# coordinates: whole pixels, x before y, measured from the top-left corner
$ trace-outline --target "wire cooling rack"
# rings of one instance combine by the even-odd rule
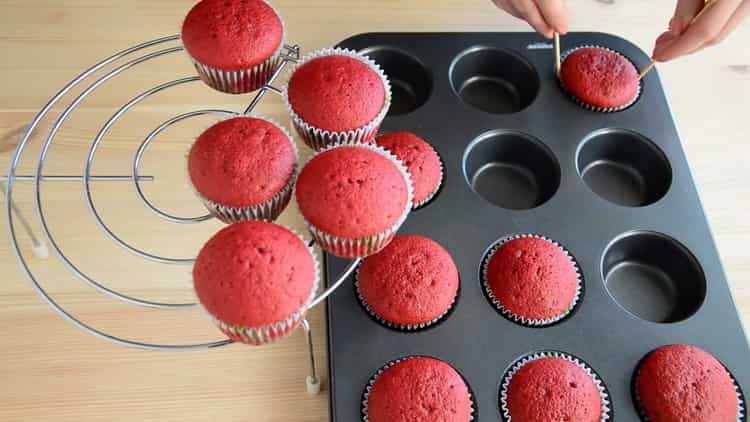
[[[139,174],[143,155],[153,140],[162,132],[176,123],[195,117],[209,115],[224,117],[252,112],[268,92],[281,96],[282,91],[273,85],[286,66],[299,60],[300,48],[296,45],[285,45],[278,65],[267,84],[258,91],[244,110],[240,112],[220,109],[200,109],[177,115],[158,125],[135,148],[130,175],[94,175],[92,171],[98,148],[111,127],[131,108],[155,94],[174,87],[199,80],[198,76],[175,79],[149,88],[121,105],[103,124],[90,144],[82,175],[52,175],[44,173],[49,151],[56,136],[71,114],[83,100],[108,81],[141,64],[159,57],[181,52],[183,48],[178,34],[148,41],[118,52],[93,65],[68,83],[38,112],[23,135],[12,158],[8,176],[0,178],[0,189],[4,187],[8,227],[12,248],[19,264],[35,291],[63,318],[85,332],[118,345],[151,350],[190,350],[215,348],[234,343],[229,338],[209,342],[178,344],[162,344],[138,341],[109,334],[90,325],[61,306],[45,289],[22,252],[18,233],[21,229],[31,239],[31,250],[38,258],[46,258],[51,253],[77,278],[89,286],[113,299],[148,308],[169,309],[194,308],[198,303],[164,303],[126,295],[106,286],[79,268],[73,260],[63,252],[49,226],[42,199],[42,182],[80,182],[83,186],[88,210],[101,232],[113,242],[130,253],[146,260],[169,265],[192,265],[194,258],[178,258],[159,255],[134,246],[115,233],[104,221],[93,199],[91,189],[92,182],[119,182],[132,183],[138,198],[149,210],[165,221],[181,224],[196,224],[212,219],[210,214],[186,217],[172,214],[159,208],[145,196],[140,183],[154,180],[153,176]],[[27,147],[34,132],[53,107],[62,107],[62,111],[45,133],[34,175],[17,174],[21,157]],[[32,229],[30,223],[13,201],[15,183],[33,182],[33,201],[42,236],[38,236]],[[311,327],[304,319],[301,325],[306,335],[310,360],[310,374],[307,378],[308,392],[315,393],[320,389],[313,352]],[[338,288],[357,266],[359,258],[351,262],[337,279],[329,282],[328,288],[313,300],[309,308],[317,306]],[[86,87],[68,103],[62,100],[70,91]]]

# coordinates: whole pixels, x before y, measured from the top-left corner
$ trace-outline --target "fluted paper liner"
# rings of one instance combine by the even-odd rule
[[[242,94],[251,92],[259,89],[269,81],[274,72],[281,62],[281,53],[284,48],[286,35],[286,26],[282,17],[275,8],[266,2],[280,20],[282,28],[282,35],[279,46],[269,58],[258,64],[249,68],[234,70],[226,70],[217,68],[201,62],[196,59],[190,54],[186,48],[184,50],[193,63],[196,70],[202,81],[212,88],[225,93],[234,94]]]
[[[219,319],[202,307],[217,327],[226,335],[231,339],[237,341],[252,345],[263,345],[278,340],[287,336],[298,327],[316,296],[320,281],[320,264],[318,259],[311,246],[294,230],[287,229],[300,239],[308,250],[313,261],[314,278],[310,294],[308,298],[299,310],[293,313],[285,320],[277,321],[267,325],[256,327],[245,327],[228,323]]]
[[[363,422],[370,422],[368,414],[367,404],[370,393],[378,377],[388,369],[401,362],[411,359],[427,357],[438,360],[441,359],[434,358],[427,356],[410,356],[391,361],[379,369],[370,379],[363,393],[361,405],[362,405],[361,412]],[[468,422],[475,420],[476,407],[469,385],[460,373],[459,373],[469,392],[469,398],[471,410],[471,414]],[[441,360],[441,361],[449,365],[455,370],[450,364]]]
[[[289,78],[282,91],[282,95],[285,106],[295,129],[306,144],[313,149],[318,151],[331,144],[362,143],[370,142],[375,136],[390,107],[392,95],[389,80],[379,65],[367,57],[352,50],[339,48],[328,48],[312,52],[303,57],[292,69],[289,74]],[[294,110],[289,100],[288,91],[288,85],[297,69],[312,60],[327,56],[345,56],[353,58],[369,66],[382,80],[385,93],[384,103],[380,111],[370,122],[356,129],[345,131],[331,131],[316,127],[304,121]]]
[[[558,80],[561,86],[573,101],[582,107],[591,111],[607,113],[610,113],[624,110],[634,104],[640,96],[642,88],[642,83],[639,79],[637,90],[633,98],[627,103],[618,107],[598,107],[587,103],[576,96],[565,86],[562,77],[558,77]],[[580,49],[588,48],[601,49],[614,53],[626,59],[632,64],[631,60],[622,54],[614,50],[604,47],[596,45],[584,45],[565,51],[561,56],[561,63],[572,53]],[[633,66],[637,69],[633,63]]]
[[[335,148],[364,148],[375,152],[387,158],[395,165],[405,181],[407,188],[407,196],[404,211],[392,226],[381,232],[367,237],[351,238],[339,237],[321,230],[307,220],[302,212],[301,216],[316,242],[323,249],[337,256],[346,258],[365,257],[376,253],[384,248],[392,239],[411,211],[413,196],[413,188],[410,176],[405,166],[392,154],[380,146],[369,144],[338,144],[330,145],[315,153],[310,159],[308,163],[320,155]]]
[[[483,262],[481,272],[482,284],[486,294],[494,306],[502,315],[519,324],[531,327],[541,327],[551,325],[567,317],[575,308],[579,302],[583,284],[582,279],[581,272],[576,261],[570,253],[562,246],[558,243],[546,237],[534,234],[519,234],[502,238],[495,243],[487,254]],[[496,252],[505,244],[512,240],[521,238],[535,238],[547,241],[559,248],[568,258],[574,267],[577,277],[577,285],[575,295],[569,306],[560,314],[550,318],[544,319],[530,319],[514,314],[500,303],[489,286],[488,273],[489,264]]]
[[[188,173],[188,181],[194,192],[211,214],[220,220],[228,224],[251,220],[273,221],[282,213],[290,201],[295,183],[299,172],[299,154],[297,146],[288,130],[273,119],[259,114],[251,113],[231,116],[221,119],[214,124],[235,118],[252,118],[264,120],[281,130],[291,144],[295,158],[295,163],[292,172],[283,188],[269,199],[258,204],[244,207],[235,207],[221,204],[204,197],[193,185]]]
[[[527,355],[516,361],[503,377],[500,390],[500,409],[504,422],[512,422],[512,418],[508,406],[508,392],[513,376],[525,365],[533,361],[548,358],[558,358],[563,359],[574,364],[580,368],[591,378],[599,392],[601,403],[601,413],[600,422],[607,422],[611,417],[611,402],[607,391],[601,380],[595,372],[587,365],[576,357],[569,354],[555,351],[541,351]]]

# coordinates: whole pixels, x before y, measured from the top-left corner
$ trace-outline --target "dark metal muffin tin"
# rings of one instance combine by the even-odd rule
[[[363,52],[377,61],[393,81],[394,104],[380,131],[411,131],[427,139],[442,157],[446,173],[441,191],[431,203],[410,215],[400,232],[425,235],[439,242],[451,253],[461,276],[460,294],[451,315],[429,329],[414,333],[398,332],[375,322],[357,301],[352,281],[333,294],[328,301],[328,319],[331,419],[337,422],[359,421],[363,389],[374,372],[393,359],[411,355],[430,355],[447,361],[464,376],[475,396],[479,422],[499,421],[498,391],[503,374],[516,359],[535,350],[560,350],[584,360],[600,375],[611,395],[614,421],[639,421],[630,390],[633,373],[640,360],[653,349],[671,343],[690,343],[711,352],[731,371],[741,387],[750,388],[750,352],[658,75],[654,70],[644,78],[640,97],[631,107],[616,113],[594,113],[575,104],[560,88],[554,75],[552,45],[532,33],[379,33],[356,35],[339,45]],[[585,293],[571,316],[548,328],[527,328],[502,317],[487,300],[480,284],[480,266],[487,249],[499,238],[524,232],[548,236],[569,250],[581,268]],[[640,69],[650,61],[643,51],[621,38],[601,33],[573,33],[562,37],[562,51],[581,45],[600,45],[623,53]],[[334,279],[349,261],[325,256],[327,279]]]

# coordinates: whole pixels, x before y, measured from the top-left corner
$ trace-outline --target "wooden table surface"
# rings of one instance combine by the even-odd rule
[[[309,398],[303,389],[307,363],[302,333],[262,349],[236,345],[200,352],[158,352],[123,348],[82,333],[55,314],[30,288],[11,251],[3,223],[0,245],[0,333],[0,421],[173,421],[196,420],[235,421],[327,421],[327,394]],[[746,23],[725,44],[659,68],[737,302],[745,321],[750,320],[750,219],[746,218],[750,205],[748,115],[750,108],[750,28]],[[0,15],[0,165],[6,170],[20,132],[51,95],[86,67],[109,54],[146,40],[177,33],[190,1],[1,0]],[[371,31],[499,31],[526,30],[525,24],[509,18],[484,0],[379,1],[277,0],[275,4],[285,18],[290,39],[307,50],[330,45],[355,33]],[[175,302],[191,300],[189,266],[153,264],[120,249],[95,226],[86,208],[81,183],[43,183],[44,210],[58,245],[79,269],[109,287],[140,298]],[[102,330],[131,339],[175,344],[219,339],[218,335],[199,310],[151,310],[116,302],[87,287],[54,257],[42,261],[29,255],[27,236],[19,235],[31,268],[53,295],[74,314]],[[190,64],[181,54],[172,54],[139,67],[102,86],[73,113],[50,150],[46,174],[81,174],[90,141],[106,119],[126,100],[154,84],[192,75]],[[130,183],[94,182],[92,191],[99,213],[116,234],[141,249],[172,257],[190,257],[219,224],[186,225],[164,223],[138,203]],[[248,98],[220,95],[196,83],[164,92],[139,104],[112,127],[101,145],[93,165],[94,174],[128,174],[136,144],[161,121],[182,112],[209,107],[240,109]],[[208,119],[197,119],[168,130],[145,153],[141,172],[157,177],[155,182],[144,182],[144,193],[163,209],[188,217],[202,212],[186,186],[183,157],[193,134],[210,123]],[[626,37],[647,50],[670,18],[673,1],[571,1],[572,29],[607,31]],[[17,184],[15,199],[38,233],[40,229],[33,207],[32,184]],[[311,312],[317,356],[325,374],[325,337],[322,307]],[[39,131],[21,161],[22,173],[34,171],[42,138]],[[270,97],[259,109],[282,120],[278,99]],[[285,212],[282,222],[301,229],[295,209]]]

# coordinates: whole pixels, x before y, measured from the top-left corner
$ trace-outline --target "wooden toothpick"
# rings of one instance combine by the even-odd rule
[[[638,80],[640,80],[655,67],[656,63],[656,62],[652,60],[651,63],[646,66],[640,73],[638,77]]]
[[[553,36],[554,46],[554,53],[555,57],[554,68],[556,76],[559,77],[560,75],[561,64],[560,53],[560,42],[559,35],[556,31]]]

